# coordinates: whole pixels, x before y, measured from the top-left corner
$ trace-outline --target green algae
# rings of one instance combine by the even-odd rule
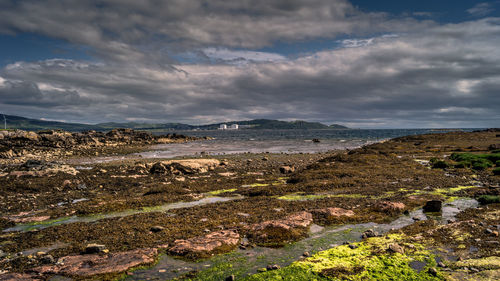
[[[489,269],[500,269],[500,257],[496,256],[491,256],[489,257],[482,258],[476,259],[470,259],[461,261],[457,261],[453,266],[454,267],[474,267],[478,269],[488,270]]]
[[[231,188],[233,189],[224,189],[212,191],[207,193],[209,195],[219,195],[223,193],[227,193],[236,191],[238,189],[234,188]]]
[[[252,183],[254,184],[242,185],[241,187],[245,188],[258,187],[266,187],[270,185],[271,184],[263,183]]]
[[[381,237],[371,238],[359,243],[355,243],[356,248],[352,249],[347,245],[338,246],[325,251],[318,252],[311,257],[304,260],[295,262],[288,266],[282,269],[260,273],[250,276],[243,280],[444,280],[443,276],[439,273],[434,275],[429,273],[428,269],[436,265],[433,254],[420,244],[413,244],[412,250],[405,248],[405,254],[397,253],[391,253],[386,250],[390,244],[399,242],[400,244],[403,236],[392,234],[385,237]],[[414,261],[423,262],[425,265],[424,270],[418,271],[411,268],[410,263]]]
[[[280,200],[291,201],[301,201],[314,200],[326,198],[363,198],[367,197],[367,196],[360,194],[309,194],[297,193],[294,193],[285,195],[276,198]]]

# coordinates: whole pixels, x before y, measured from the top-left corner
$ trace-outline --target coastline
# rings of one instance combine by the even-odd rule
[[[275,154],[269,153],[222,155],[200,155],[188,169],[179,164],[161,163],[163,159],[132,159],[128,161],[79,165],[62,163],[55,173],[42,175],[12,174],[19,166],[3,166],[1,184],[6,187],[2,192],[2,229],[12,226],[13,221],[43,225],[68,216],[87,217],[119,211],[140,210],[123,216],[98,219],[91,222],[75,221],[22,232],[4,232],[0,237],[1,249],[6,255],[0,264],[2,270],[22,273],[35,278],[40,275],[29,275],[31,269],[47,266],[52,270],[41,274],[46,277],[61,269],[56,262],[44,264],[42,258],[49,255],[55,260],[73,255],[85,258],[89,255],[81,255],[89,244],[94,243],[105,246],[106,253],[97,252],[102,256],[147,249],[178,255],[179,240],[189,241],[222,231],[233,231],[236,235],[217,240],[224,245],[200,253],[190,252],[183,258],[197,258],[230,252],[235,248],[260,246],[275,247],[301,240],[310,235],[309,230],[312,223],[323,226],[362,223],[386,223],[410,211],[420,208],[431,200],[450,200],[456,197],[476,198],[481,195],[498,193],[499,177],[492,175],[492,168],[479,171],[462,168],[433,169],[415,160],[445,159],[450,153],[492,153],[489,146],[498,144],[497,132],[480,132],[472,133],[455,132],[444,134],[409,136],[372,144],[354,150],[311,154]],[[411,243],[437,247],[453,242],[453,235],[437,239],[433,233],[424,233],[438,228],[431,218],[408,225],[389,241],[403,246],[419,234],[425,238]],[[496,254],[474,240],[498,241],[498,234],[484,239],[485,229],[461,241],[458,245],[477,246],[478,251],[471,255],[458,248],[451,249],[465,259],[482,258]],[[456,219],[456,229],[460,230],[470,227],[462,222],[482,214],[486,216],[500,207],[494,204],[487,208],[462,212]],[[166,204],[196,202],[205,198],[230,198],[236,195],[243,197],[239,199],[168,209],[167,213],[159,207]],[[65,245],[38,255],[13,255],[28,249],[49,247],[56,242]],[[85,276],[61,270],[61,275],[108,279],[119,277],[119,273],[108,272]],[[250,278],[256,280],[286,276],[289,269],[273,270]],[[278,235],[265,224],[272,225],[288,225],[285,235]],[[311,273],[318,278],[338,278],[343,271],[338,268],[336,275],[323,275],[322,269]],[[213,160],[214,165],[199,168],[199,160]],[[484,229],[500,222],[498,216],[488,220]],[[444,275],[434,262],[427,266],[439,271],[434,277]],[[311,213],[299,219],[289,217],[302,212]],[[133,278],[132,267],[124,270]],[[161,231],[152,231],[154,226],[161,226]],[[234,238],[238,243],[223,244]],[[218,270],[228,276],[236,273]],[[372,243],[368,240],[360,243],[365,246]],[[132,149],[145,148],[139,144]],[[208,276],[202,270],[199,276]]]

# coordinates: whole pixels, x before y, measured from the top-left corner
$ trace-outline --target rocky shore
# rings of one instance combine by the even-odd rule
[[[151,144],[195,140],[189,137],[173,135],[159,136],[120,128],[107,133],[29,132],[1,132],[0,202],[0,280],[65,280],[164,279],[168,276],[194,280],[288,280],[293,276],[297,280],[396,280],[401,276],[414,280],[494,280],[500,276],[500,206],[499,201],[500,131],[492,130],[469,133],[459,132],[403,137],[349,151],[336,151],[314,154],[245,154],[216,156],[204,155],[180,159],[129,159],[104,163],[81,164],[74,161],[80,156],[113,155],[145,150]],[[261,268],[259,261],[248,260],[257,249],[284,249],[305,239],[312,239],[330,227],[347,227],[351,225],[385,224],[399,218],[412,222],[383,234],[369,228],[351,241],[347,238],[339,244],[318,239],[317,243],[328,245],[315,248],[313,244],[291,263],[273,259]],[[183,271],[182,267],[155,268],[162,265],[161,253],[187,264],[201,259],[212,263],[208,268]],[[465,197],[475,203],[448,216],[454,200]],[[245,266],[238,267],[235,260],[220,261],[226,253],[240,253]]]

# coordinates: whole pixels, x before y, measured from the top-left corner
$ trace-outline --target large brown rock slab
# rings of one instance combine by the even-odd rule
[[[25,281],[42,280],[34,276],[28,274],[16,273],[8,273],[4,274],[0,274],[0,281]]]
[[[239,243],[240,239],[240,235],[234,230],[224,230],[210,233],[204,236],[187,239],[174,240],[174,246],[169,249],[169,253],[174,255],[183,256],[189,258],[201,258],[211,256],[211,255],[229,251],[236,247]]]
[[[404,203],[400,202],[382,201],[375,205],[375,208],[379,211],[386,213],[392,214],[393,213],[400,213],[404,211],[406,207],[406,206]]]
[[[150,172],[154,174],[188,174],[205,173],[216,168],[216,167],[220,165],[220,161],[216,159],[186,159],[182,160],[177,160],[161,161],[156,163],[151,167]]]
[[[261,245],[268,246],[280,246],[288,242],[295,241],[307,235],[308,228],[313,221],[313,217],[311,213],[307,212],[300,212],[291,215],[283,219],[267,221],[250,226],[248,236],[251,240]]]
[[[157,255],[157,249],[151,248],[139,249],[125,252],[121,252],[104,255],[93,254],[89,255],[79,255],[67,256],[60,259],[57,264],[38,267],[33,269],[33,271],[43,274],[61,274],[65,275],[86,277],[103,274],[123,272],[133,267],[154,262]]]
[[[340,218],[352,217],[355,213],[351,210],[340,208],[330,207],[332,208],[315,209],[310,211],[313,216],[315,222],[326,223],[331,222]]]

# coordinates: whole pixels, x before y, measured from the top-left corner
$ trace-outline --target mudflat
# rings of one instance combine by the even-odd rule
[[[115,130],[107,134],[95,133],[81,135],[59,132],[5,134],[0,141],[0,213],[0,273],[0,280],[47,280],[57,275],[72,279],[110,280],[124,278],[143,280],[150,278],[177,278],[207,280],[241,279],[258,280],[335,280],[397,280],[399,275],[414,280],[492,280],[500,276],[500,198],[500,131],[493,129],[473,133],[458,132],[402,137],[348,151],[308,154],[270,154],[200,155],[175,159],[144,159],[128,157],[104,163],[92,163],[93,156],[118,156],[148,149],[150,144],[197,140],[182,136],[154,136],[127,130]],[[247,266],[237,266],[233,255],[249,256],[258,249],[285,251],[317,235],[315,230],[343,226],[348,234],[352,225],[387,224],[400,218],[408,223],[383,231],[367,228],[357,235],[345,235],[342,241],[321,241],[322,246],[310,249],[287,261],[266,259],[266,250],[261,251],[266,264],[246,262]],[[161,268],[163,259],[173,259],[188,264],[201,260],[210,266],[184,271],[173,262]],[[457,200],[469,200],[466,206],[457,207]]]

